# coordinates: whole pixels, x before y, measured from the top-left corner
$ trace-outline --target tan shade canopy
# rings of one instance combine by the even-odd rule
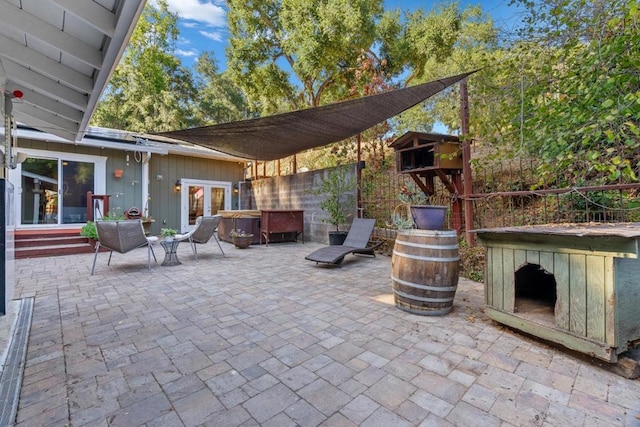
[[[418,85],[338,103],[260,118],[162,133],[160,135],[204,146],[231,155],[254,160],[277,160],[313,148],[323,146],[349,138],[414,106],[452,85],[462,80],[475,71],[462,74]]]

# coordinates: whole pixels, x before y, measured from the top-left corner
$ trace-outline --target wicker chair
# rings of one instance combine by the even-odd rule
[[[221,214],[212,216],[199,216],[196,220],[194,229],[185,234],[180,234],[175,236],[175,239],[181,241],[188,240],[197,261],[198,257],[196,246],[196,244],[205,244],[213,237],[224,256],[224,252],[216,235],[215,234],[217,228],[222,218]]]
[[[96,221],[95,223],[98,236],[98,243],[96,244],[92,270],[91,274],[94,275],[95,266],[99,250],[103,247],[110,250],[108,265],[110,264],[112,253],[115,251],[124,254],[134,249],[147,246],[148,258],[148,270],[151,266],[150,261],[152,254],[155,262],[157,262],[152,246],[159,239],[156,237],[147,237],[144,232],[141,220],[135,220],[111,221]]]

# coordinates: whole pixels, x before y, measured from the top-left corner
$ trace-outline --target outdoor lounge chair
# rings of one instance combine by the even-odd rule
[[[305,259],[319,263],[325,263],[339,266],[343,261],[345,256],[349,254],[354,254],[375,256],[374,250],[376,246],[369,247],[368,243],[374,227],[375,219],[371,219],[355,218],[352,223],[345,241],[342,245],[331,245],[319,249],[306,256]]]
[[[95,252],[91,274],[94,275],[95,266],[99,250],[103,247],[110,250],[108,265],[109,265],[113,251],[123,254],[140,247],[147,246],[148,269],[150,270],[150,261],[152,253],[155,262],[157,262],[152,246],[153,243],[157,242],[157,237],[147,237],[145,235],[141,220],[135,220],[109,221],[95,221],[96,229],[98,237],[98,241],[95,247]]]
[[[199,216],[196,220],[194,229],[185,234],[177,235],[174,238],[181,241],[188,240],[197,261],[198,257],[196,246],[196,244],[205,244],[213,237],[218,245],[223,255],[225,254],[215,233],[222,218],[221,214],[213,216]]]

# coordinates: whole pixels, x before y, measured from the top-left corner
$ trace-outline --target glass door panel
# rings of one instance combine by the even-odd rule
[[[211,199],[210,207],[208,211],[207,215],[214,215],[218,213],[218,211],[225,209],[225,192],[224,188],[214,187],[210,187],[210,201]]]
[[[226,182],[182,179],[181,196],[181,212],[180,221],[182,233],[192,229],[198,216],[209,216],[217,214],[220,210],[229,210],[231,207],[231,182]]]
[[[62,187],[62,207],[63,214],[62,219],[62,223],[66,224],[75,223],[83,223],[87,221],[87,192],[94,190],[94,183],[95,167],[94,163],[66,160],[62,160],[62,178],[63,182]],[[102,212],[103,216],[109,214],[106,212]]]
[[[59,188],[58,181],[58,161],[54,159],[29,158],[22,164],[21,181],[22,188],[21,207],[21,224],[57,224],[59,215],[58,192]]]
[[[188,225],[194,225],[197,217],[203,215],[204,209],[204,198],[205,192],[203,186],[195,185],[190,185],[187,187],[188,191]]]

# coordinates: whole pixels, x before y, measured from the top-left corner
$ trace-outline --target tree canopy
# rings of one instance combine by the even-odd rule
[[[178,34],[177,17],[168,10],[166,0],[148,3],[94,116],[93,124],[135,131],[162,131],[223,122],[305,108],[385,91],[475,69],[482,70],[469,78],[471,137],[496,159],[520,155],[534,155],[544,162],[539,171],[540,185],[557,179],[558,168],[564,171],[563,184],[637,182],[640,154],[640,37],[638,0],[603,1],[565,0],[512,0],[523,11],[520,31],[507,37],[479,7],[462,8],[455,2],[427,11],[420,9],[410,12],[384,9],[382,0],[280,0],[228,1],[230,42],[227,54],[227,70],[221,72],[211,52],[203,52],[193,69],[184,67],[174,53]],[[453,132],[459,131],[459,99],[456,87],[363,134],[364,150],[384,158],[387,139],[409,130],[430,131],[435,122],[444,124]],[[344,142],[323,153],[311,152],[307,158],[310,167],[354,159],[354,142]]]

